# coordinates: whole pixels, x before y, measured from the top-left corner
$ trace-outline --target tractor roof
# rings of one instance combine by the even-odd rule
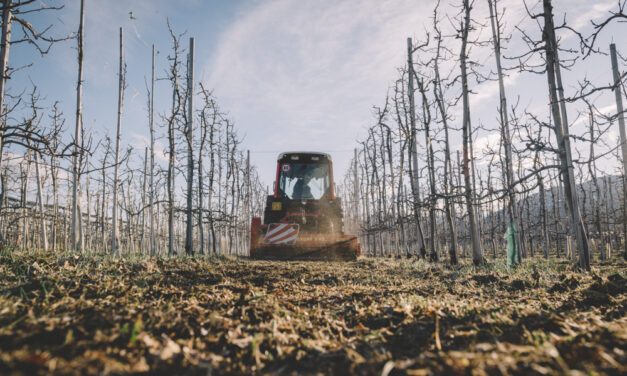
[[[299,151],[291,151],[289,152],[284,152],[279,154],[278,159],[279,161],[292,156],[306,157],[317,156],[322,157],[330,161],[332,160],[331,156],[329,154],[321,152]]]

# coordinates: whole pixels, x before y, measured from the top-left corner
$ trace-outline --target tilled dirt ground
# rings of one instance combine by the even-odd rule
[[[386,375],[471,374],[625,374],[627,370],[627,266],[621,261],[596,266],[591,274],[578,274],[565,262],[533,260],[511,273],[496,264],[479,270],[467,266],[454,270],[420,261],[368,259],[345,263],[274,262],[222,259],[170,259],[122,260],[77,256],[49,256],[5,253],[0,258],[0,374],[116,374],[139,373],[162,374],[382,374]]]

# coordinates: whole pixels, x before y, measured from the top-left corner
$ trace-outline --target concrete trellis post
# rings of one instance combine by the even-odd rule
[[[622,99],[621,84],[621,80],[618,68],[616,47],[613,42],[610,46],[610,51],[614,84],[616,86],[614,89],[616,101],[621,146],[623,170],[623,225],[623,248],[624,246],[623,255],[626,260],[627,258],[627,137],[625,127],[625,121],[623,104]]]

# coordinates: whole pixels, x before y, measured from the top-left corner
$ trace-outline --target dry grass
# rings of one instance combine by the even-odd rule
[[[511,274],[498,264],[478,271],[467,266],[455,271],[421,262],[367,259],[346,263],[286,263],[223,259],[170,259],[122,260],[74,256],[49,256],[17,253],[0,255],[0,374],[121,374],[146,372],[160,374],[247,374],[252,373],[275,374],[545,374],[579,372],[586,374],[618,374],[627,372],[627,284],[625,263],[620,261],[595,267],[592,274],[576,274],[568,264],[542,260],[529,261]]]

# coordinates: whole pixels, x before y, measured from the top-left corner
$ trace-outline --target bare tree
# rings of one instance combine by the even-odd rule
[[[551,0],[543,0],[544,11],[543,15],[544,21],[543,35],[546,58],[546,74],[549,87],[549,94],[551,102],[551,108],[554,124],[554,131],[559,146],[565,194],[571,219],[571,230],[577,241],[577,246],[579,253],[579,266],[586,270],[590,270],[590,264],[587,234],[581,216],[577,196],[570,142],[567,120],[563,117],[566,113],[563,99],[558,98],[558,91],[562,87],[559,75],[559,60],[557,56],[557,43],[554,30],[552,7]]]
[[[0,40],[0,138],[0,163],[2,156],[2,152],[7,141],[7,137],[22,139],[27,135],[14,131],[20,128],[7,129],[7,116],[15,106],[10,107],[6,105],[5,101],[6,91],[6,81],[11,78],[12,73],[25,67],[11,68],[9,64],[10,51],[12,46],[26,43],[30,45],[42,55],[47,54],[54,43],[67,39],[68,38],[55,38],[49,35],[51,26],[46,27],[41,31],[24,17],[27,15],[37,14],[46,11],[53,11],[62,9],[62,6],[56,6],[42,5],[34,0],[24,0],[13,3],[13,0],[2,0],[2,26]],[[16,23],[22,32],[17,38],[13,38],[13,24]],[[11,136],[6,136],[8,132]]]
[[[200,135],[198,149],[198,162],[197,166],[198,170],[198,196],[197,205],[199,240],[199,253],[204,255],[205,249],[205,243],[204,220],[205,216],[204,201],[204,166],[204,152],[208,140],[210,148],[213,148],[213,138],[215,131],[215,126],[219,116],[214,99],[212,98],[212,94],[200,83],[203,106],[199,111],[199,121]],[[210,184],[209,195],[209,203],[211,203],[212,184]],[[213,170],[213,161],[209,165]]]
[[[170,62],[168,77],[171,83],[172,91],[172,105],[170,114],[166,118],[168,145],[167,195],[168,195],[168,255],[172,255],[176,254],[175,245],[175,219],[174,217],[175,203],[174,191],[175,187],[175,162],[176,154],[175,132],[180,117],[183,110],[183,99],[180,90],[181,90],[179,82],[180,78],[180,37],[175,34],[168,23],[168,26],[173,45],[172,54],[169,58]]]
[[[471,28],[471,20],[470,16],[472,7],[469,0],[463,0],[462,10],[463,20],[459,31],[461,38],[461,48],[459,58],[462,87],[463,115],[462,124],[463,138],[462,142],[463,146],[463,169],[466,205],[468,214],[473,255],[473,264],[478,265],[483,264],[483,252],[476,215],[475,201],[473,185],[471,180],[470,161],[470,146],[472,134],[470,112],[470,108],[467,60],[467,49],[468,39]]]
[[[450,115],[447,112],[448,107],[444,98],[443,81],[440,70],[440,63],[443,53],[448,53],[448,51],[443,45],[443,37],[439,25],[438,11],[439,7],[439,1],[434,10],[433,23],[436,44],[434,56],[427,64],[432,65],[434,74],[433,83],[433,93],[437,110],[439,114],[444,133],[444,154],[443,179],[444,193],[445,197],[444,202],[445,215],[450,237],[449,244],[449,253],[450,263],[455,266],[458,262],[457,257],[458,238],[457,229],[455,223],[455,210],[452,196],[453,192],[453,187],[451,154],[449,130],[449,119]]]
[[[194,39],[190,38],[189,43],[187,77],[187,102],[188,108],[186,126],[186,139],[188,147],[187,176],[187,203],[186,214],[187,218],[186,225],[186,235],[185,250],[187,255],[194,255],[193,242],[193,177],[194,171],[193,140],[193,117],[194,75]]]
[[[510,125],[506,95],[505,90],[503,69],[501,63],[501,58],[502,54],[501,49],[501,27],[498,9],[498,0],[488,0],[489,9],[492,34],[492,40],[494,47],[494,53],[496,64],[499,88],[499,121],[501,128],[501,141],[504,147],[504,165],[505,185],[507,197],[507,211],[509,223],[513,230],[515,239],[514,246],[514,251],[521,259],[521,252],[520,248],[521,242],[521,238],[518,232],[518,220],[515,208],[517,206],[516,202],[515,189],[513,185],[514,180],[513,173],[513,161]]]

